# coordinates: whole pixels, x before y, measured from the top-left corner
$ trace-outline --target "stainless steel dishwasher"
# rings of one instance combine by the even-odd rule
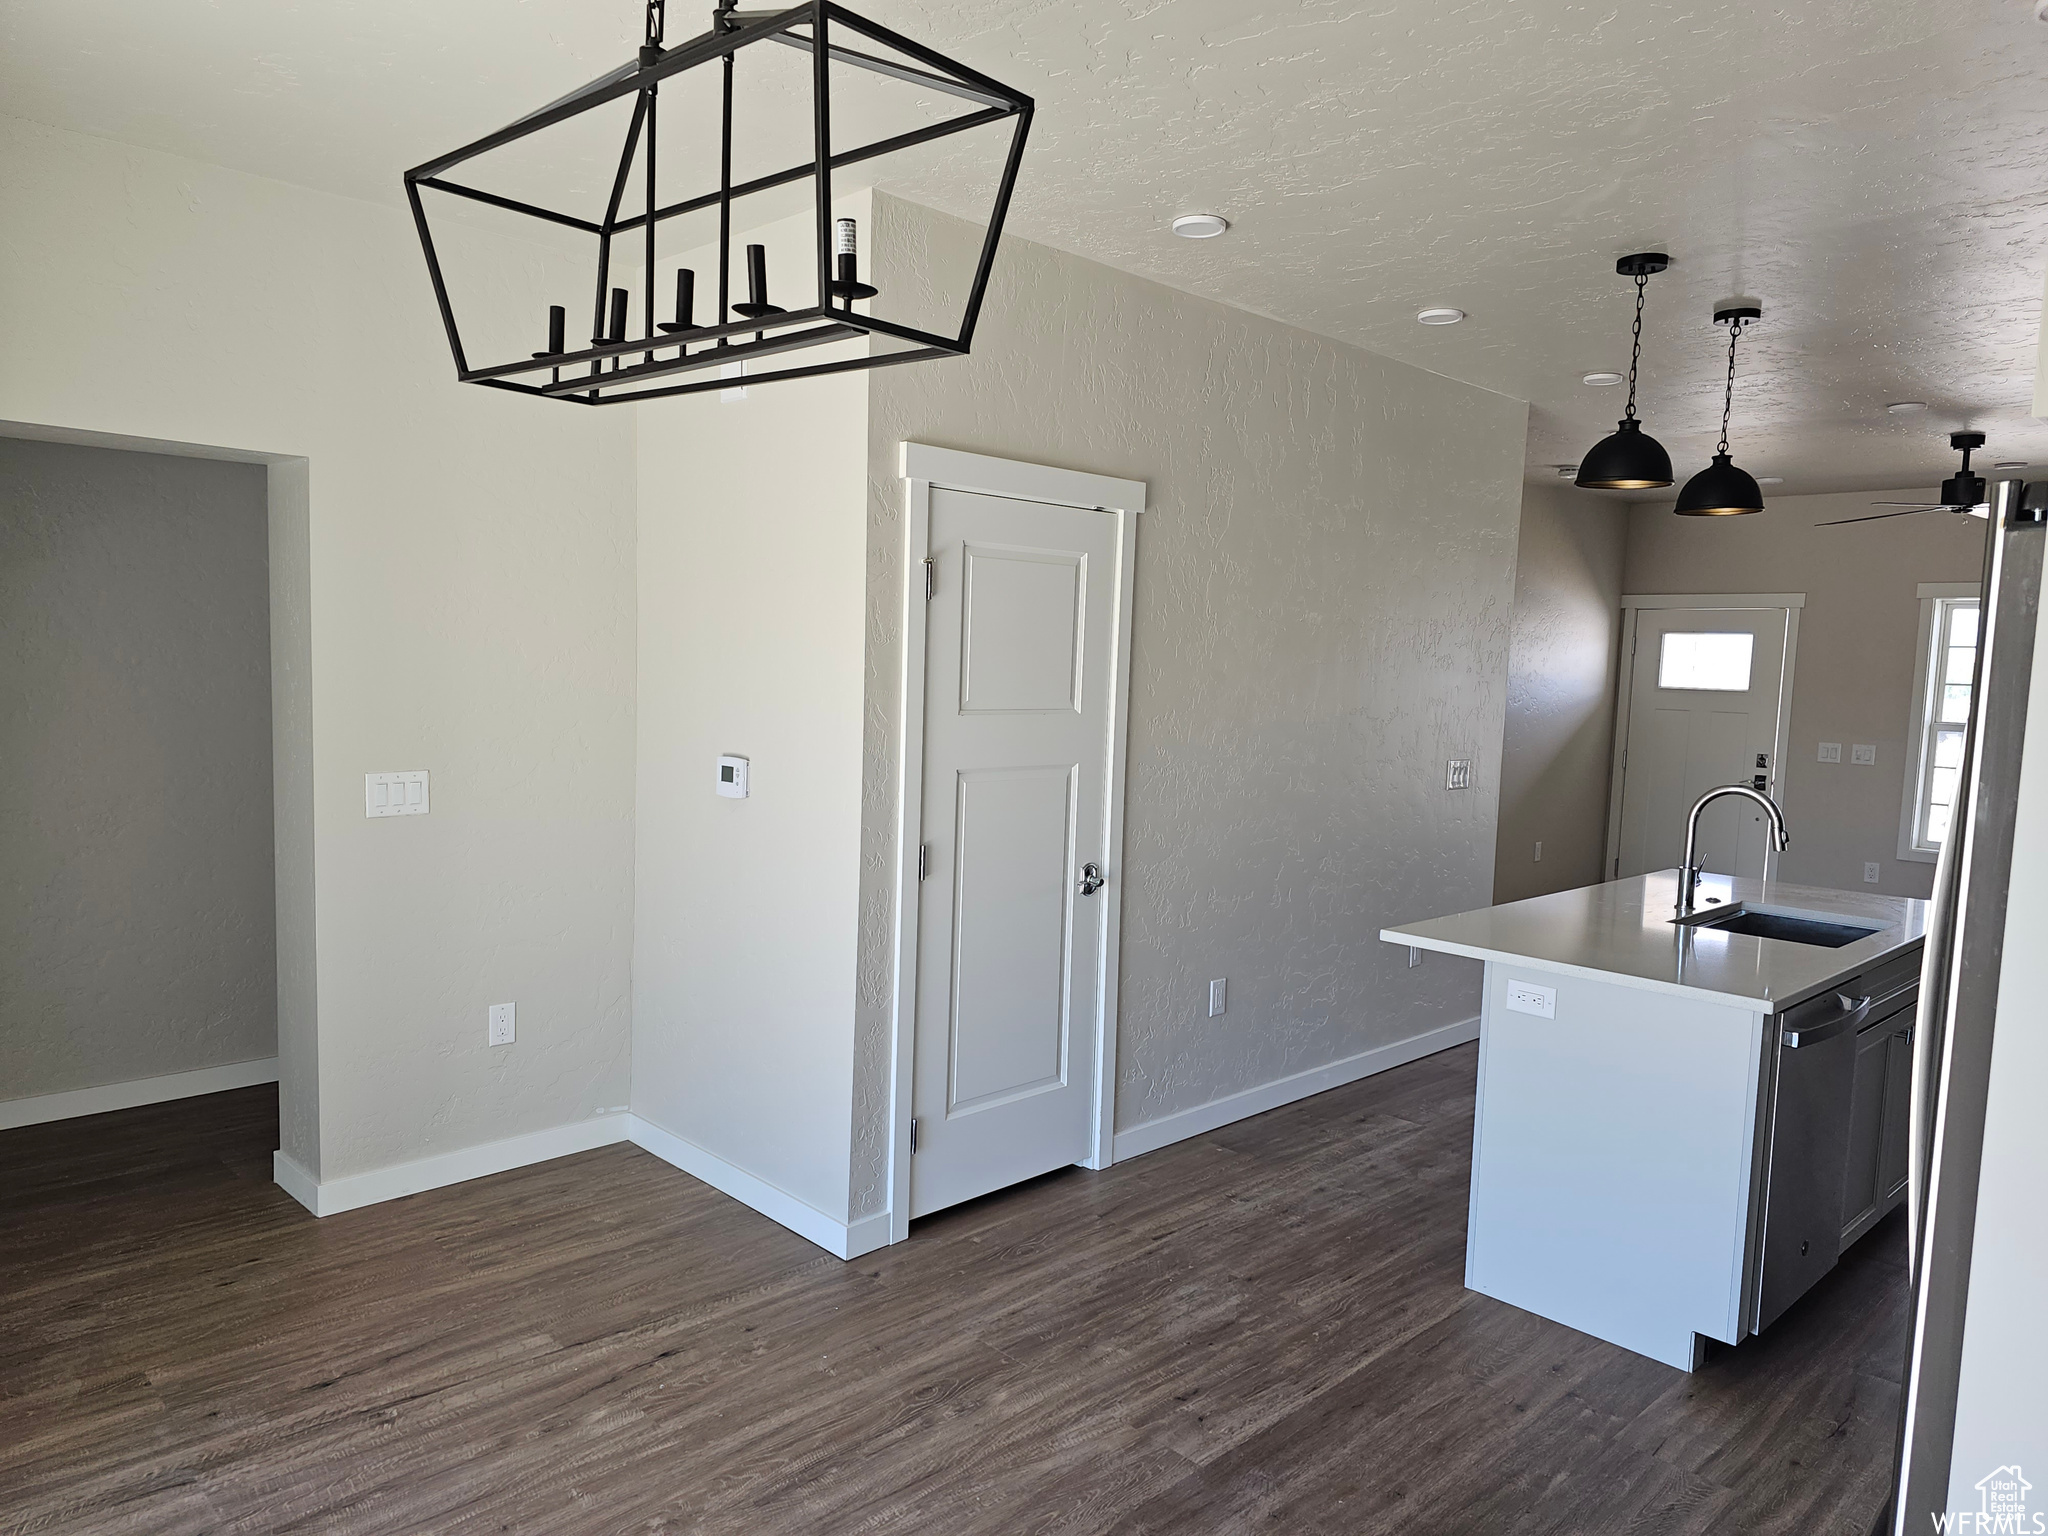
[[[1883,1120],[1854,1114],[1859,1038],[1871,1031],[1909,1028],[1918,993],[1919,948],[1906,953],[1772,1017],[1776,1043],[1762,1230],[1753,1329],[1761,1332],[1836,1264],[1843,1247],[1846,1172],[1866,1161],[1852,1145],[1854,1131],[1882,1138]],[[1900,1095],[1886,1094],[1887,1107],[1902,1100]]]

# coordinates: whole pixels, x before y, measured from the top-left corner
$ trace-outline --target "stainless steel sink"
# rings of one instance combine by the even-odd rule
[[[1791,912],[1754,906],[1743,901],[1719,906],[1712,906],[1675,920],[1674,924],[1828,948],[1840,948],[1880,931],[1880,925],[1857,923],[1823,915]]]

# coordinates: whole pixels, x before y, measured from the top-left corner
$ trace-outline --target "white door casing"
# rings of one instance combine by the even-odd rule
[[[1070,1163],[1107,1166],[1113,1129],[1116,954],[1121,885],[1121,809],[1134,538],[1143,485],[906,443],[907,512],[901,828],[892,1100],[891,1242],[906,1237],[910,1218]],[[1085,864],[1100,865],[1107,882],[1092,896],[1076,888]],[[917,1118],[917,1153],[910,1153],[911,1115]]]
[[[1704,790],[1723,783],[1751,784],[1761,774],[1765,789],[1780,801],[1802,594],[1625,597],[1624,643],[1619,681],[1607,857],[1610,878],[1676,866],[1682,857],[1685,820],[1691,805]],[[1659,668],[1667,636],[1702,634],[1750,636],[1748,688],[1737,690],[1664,687]],[[1710,807],[1700,822],[1701,863],[1713,871],[1759,877],[1773,867],[1760,812],[1733,798]]]

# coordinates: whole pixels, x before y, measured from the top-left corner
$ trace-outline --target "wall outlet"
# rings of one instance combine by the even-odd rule
[[[515,1037],[515,1003],[491,1004],[488,1011],[488,1044],[493,1047],[512,1044]]]
[[[429,813],[429,774],[426,770],[365,774],[365,813],[368,818],[395,816],[425,815]]]
[[[1818,761],[1826,763],[1840,763],[1842,759],[1840,742],[1819,742],[1818,753]]]
[[[1223,1015],[1226,1011],[1226,979],[1218,978],[1209,982],[1208,1003],[1208,1016],[1215,1017]]]
[[[1506,983],[1505,1006],[1508,1010],[1548,1019],[1555,1019],[1556,988],[1510,978]]]
[[[1853,765],[1874,765],[1876,761],[1876,748],[1874,744],[1856,744],[1852,746],[1851,759]]]
[[[1473,759],[1452,759],[1447,761],[1446,790],[1463,790],[1473,788]]]
[[[1875,861],[1864,862],[1863,871],[1863,879],[1865,883],[1878,883],[1880,879],[1880,863]]]
[[[1534,845],[1534,849],[1533,862],[1541,862],[1543,853],[1543,844],[1541,840],[1537,840]]]

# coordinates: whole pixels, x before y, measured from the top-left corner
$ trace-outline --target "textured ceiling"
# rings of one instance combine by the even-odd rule
[[[1990,433],[1988,453],[2048,465],[2048,426],[2029,417],[2048,225],[2048,33],[2027,0],[1318,0],[1252,7],[1240,0],[867,0],[863,12],[1034,94],[1040,107],[1011,226],[1014,232],[1532,402],[1531,466],[1570,460],[1621,412],[1621,391],[1581,386],[1586,370],[1625,367],[1631,286],[1611,271],[1616,254],[1661,247],[1677,264],[1651,284],[1641,411],[1684,475],[1707,457],[1718,426],[1722,336],[1708,320],[1715,299],[1754,295],[1767,313],[1742,348],[1733,439],[1739,463],[1786,479],[1785,492],[1932,483],[1952,466],[1943,434],[1966,424]],[[624,60],[638,36],[633,0],[163,0],[112,10],[64,0],[0,0],[0,107],[18,115],[361,197],[395,202],[400,169],[510,119]],[[907,194],[970,214],[981,198],[940,158],[900,185]],[[1236,227],[1211,243],[1174,240],[1165,222],[1191,209],[1224,212]],[[1467,309],[1463,325],[1423,329],[1413,311],[1436,302]],[[673,5],[670,41],[700,28],[698,12]],[[1927,414],[1891,418],[1883,404],[1927,399]]]

